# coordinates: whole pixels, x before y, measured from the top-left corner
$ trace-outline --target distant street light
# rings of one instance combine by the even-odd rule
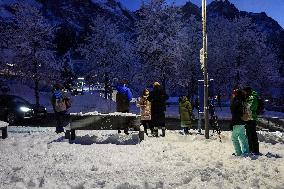
[[[209,116],[208,97],[208,79],[207,60],[207,37],[206,18],[206,0],[202,0],[202,17],[203,35],[203,47],[201,53],[203,61],[201,62],[203,67],[204,81],[204,113],[205,131],[205,138],[208,139],[209,139]]]

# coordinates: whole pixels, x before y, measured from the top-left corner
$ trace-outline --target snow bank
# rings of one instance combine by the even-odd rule
[[[165,138],[146,137],[139,145],[136,132],[132,135],[116,134],[116,131],[78,131],[78,138],[74,144],[69,144],[62,135],[56,135],[53,128],[34,128],[25,128],[27,132],[16,132],[19,127],[11,127],[9,131],[13,131],[8,139],[0,140],[0,165],[0,188],[78,188],[132,189],[169,188],[187,189],[192,188],[208,188],[212,189],[227,188],[284,188],[284,157],[284,147],[283,143],[266,143],[267,139],[277,137],[283,139],[283,135],[279,133],[260,133],[265,139],[260,144],[260,151],[269,156],[258,156],[254,158],[232,157],[233,149],[229,132],[222,132],[222,144],[217,139],[217,135],[207,140],[201,135],[193,135],[187,136],[179,135],[177,131],[168,131]]]
[[[9,124],[3,121],[0,121],[0,128],[3,127],[7,127]]]

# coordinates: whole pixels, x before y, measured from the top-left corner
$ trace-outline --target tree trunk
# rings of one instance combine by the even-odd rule
[[[40,106],[39,105],[39,81],[38,68],[38,64],[36,58],[36,47],[38,46],[37,43],[33,43],[34,59],[33,61],[34,65],[34,75],[35,89],[34,87],[35,97],[36,107]]]
[[[35,88],[34,88],[36,105],[38,108],[39,104],[39,82],[38,73],[38,69],[36,61],[35,60],[34,67],[34,76]]]

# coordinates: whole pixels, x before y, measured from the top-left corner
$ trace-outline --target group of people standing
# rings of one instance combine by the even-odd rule
[[[150,130],[152,136],[156,137],[160,136],[159,135],[158,129],[161,128],[161,136],[164,137],[166,132],[165,122],[166,102],[169,98],[162,86],[158,82],[154,82],[152,91],[146,88],[143,91],[137,102],[137,106],[140,108],[141,122],[142,126],[143,124],[145,134],[148,135],[148,127]],[[186,96],[179,97],[179,110],[181,122],[181,126],[185,135],[190,134],[189,130],[192,126],[192,107],[190,102]],[[116,98],[117,108],[117,112],[128,113],[129,111],[130,100],[132,99],[132,94],[130,90],[126,85],[126,82],[122,82],[117,85],[117,93]],[[128,127],[124,127],[124,133],[128,135]],[[121,133],[120,128],[118,128],[118,132]]]
[[[166,102],[169,97],[168,96],[165,91],[162,87],[159,82],[154,82],[152,91],[147,90],[149,89],[144,89],[141,96],[137,102],[137,106],[140,107],[141,123],[144,127],[144,130],[147,136],[148,135],[147,128],[151,130],[152,135],[157,137],[159,136],[158,131],[159,126],[162,131],[161,137],[164,137],[166,128],[165,127],[165,120]],[[129,89],[126,85],[126,82],[121,82],[117,87],[117,93],[116,98],[117,110],[118,112],[127,113],[129,112],[129,105],[132,98],[132,94]],[[128,129],[126,126],[123,133],[128,134]],[[120,133],[120,128],[118,128],[118,132]]]
[[[258,113],[258,96],[257,92],[253,91],[251,87],[246,87],[243,89],[235,89],[232,95],[231,108],[230,106],[232,117],[231,124],[232,136],[232,140],[235,151],[234,155],[238,156],[252,153],[258,155],[259,153],[259,144],[256,130]],[[166,102],[169,98],[162,86],[157,82],[153,82],[153,90],[151,91],[146,88],[137,102],[137,106],[140,107],[141,123],[144,127],[145,134],[148,135],[147,129],[150,129],[152,136],[158,137],[158,128],[160,127],[162,132],[161,136],[164,137],[166,129],[165,124],[165,120]],[[64,132],[64,128],[70,121],[68,117],[67,110],[71,105],[70,100],[63,91],[63,86],[58,83],[54,85],[52,98],[50,99],[53,106],[57,123],[56,132],[59,133]],[[117,91],[116,98],[117,112],[129,113],[130,109],[130,102],[132,99],[132,94],[130,89],[126,86],[127,82],[122,80],[116,87]],[[189,130],[192,126],[192,107],[190,101],[185,95],[179,98],[179,109],[181,124],[184,134],[190,134]],[[123,132],[128,135],[129,133],[126,125]],[[118,128],[118,133],[121,133],[120,128]]]
[[[234,89],[232,96],[231,108],[232,118],[231,126],[232,134],[232,140],[235,151],[234,155],[238,156],[242,155],[246,155],[250,153],[257,155],[259,155],[259,145],[258,138],[256,130],[257,122],[256,124],[257,116],[258,101],[257,98],[257,92],[253,91],[251,87],[246,87],[243,89]]]

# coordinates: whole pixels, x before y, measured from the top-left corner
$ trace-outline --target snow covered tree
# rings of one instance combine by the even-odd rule
[[[175,77],[177,70],[177,64],[182,58],[182,54],[181,47],[179,41],[179,32],[182,27],[182,23],[180,18],[179,9],[173,6],[168,6],[165,0],[152,0],[149,2],[144,4],[139,13],[140,19],[137,21],[136,26],[138,35],[137,42],[137,50],[142,59],[143,63],[140,74],[144,76],[144,82],[149,83],[155,81],[161,81],[165,88],[166,82],[169,83],[171,79]]]
[[[78,51],[85,57],[88,62],[89,72],[88,74],[97,74],[102,76],[107,75],[111,75],[112,77],[125,78],[129,78],[130,74],[130,70],[133,62],[133,55],[134,51],[131,42],[125,33],[120,33],[118,26],[116,25],[110,20],[103,17],[98,16],[94,18],[90,26],[90,31],[85,40],[83,44],[79,45]]]
[[[18,76],[21,76],[27,78],[32,78],[35,83],[35,90],[36,104],[39,105],[39,91],[38,93],[39,81],[42,79],[54,78],[56,76],[56,72],[52,71],[58,68],[52,48],[53,28],[49,23],[42,15],[38,7],[32,5],[24,2],[17,3],[12,6],[14,14],[13,22],[8,25],[3,32],[8,35],[7,40],[7,48],[13,51],[16,55],[13,57],[14,65],[14,72],[16,72]]]
[[[202,75],[200,68],[199,55],[202,44],[202,33],[201,23],[196,20],[195,16],[192,15],[189,19],[185,21],[185,25],[179,34],[181,39],[179,41],[182,47],[182,61],[178,62],[178,69],[175,81],[176,86],[174,87],[184,94],[186,94],[192,97],[197,91],[197,81]]]
[[[242,87],[248,85],[252,86],[255,90],[264,91],[272,81],[271,78],[277,78],[279,74],[277,69],[278,67],[279,61],[275,55],[272,48],[266,44],[266,36],[261,32],[257,30],[257,28],[248,17],[239,17],[231,21],[222,17],[217,17],[209,19],[208,23],[208,58],[209,76],[214,78],[219,91],[225,92],[229,92],[235,87]]]

